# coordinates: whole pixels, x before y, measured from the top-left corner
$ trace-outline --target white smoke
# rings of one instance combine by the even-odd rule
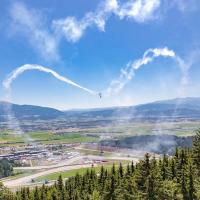
[[[129,1],[119,6],[115,13],[117,15],[122,19],[127,18],[132,19],[139,23],[147,21],[152,19],[155,18],[155,13],[154,13],[159,7],[161,3],[160,0],[137,0],[135,1]]]
[[[14,114],[12,110],[12,104],[10,103],[11,101],[11,91],[12,90],[4,88],[6,89],[6,94],[4,100],[5,102],[3,108],[5,113],[6,113],[5,117],[7,121],[8,125],[7,123],[9,130],[15,131],[13,132],[16,134],[23,134],[23,132],[21,128],[20,127],[19,123]]]
[[[30,64],[26,64],[24,65],[19,67],[11,73],[8,77],[8,78],[3,81],[3,85],[6,90],[6,94],[5,101],[7,101],[8,103],[5,104],[4,108],[7,114],[6,116],[7,116],[8,125],[10,129],[15,131],[15,134],[22,134],[23,132],[21,128],[20,127],[19,123],[14,114],[12,111],[12,104],[10,103],[9,102],[11,102],[11,85],[14,80],[20,75],[26,71],[29,70],[36,70],[41,71],[47,73],[49,73],[59,80],[65,83],[72,85],[81,89],[93,95],[96,95],[97,93],[78,84],[74,82],[67,78],[60,75],[56,72],[51,69],[38,65]],[[26,138],[26,141],[30,141],[32,139],[30,138]]]
[[[97,27],[101,31],[105,31],[105,27],[107,22],[109,18],[113,15],[117,17],[121,20],[127,19],[133,21],[137,23],[143,23],[147,22],[151,20],[159,19],[159,16],[163,13],[163,9],[165,10],[170,8],[177,7],[182,11],[195,10],[199,8],[198,4],[198,0],[192,0],[188,1],[182,0],[173,0],[169,1],[165,0],[128,0],[124,1],[116,0],[102,0],[94,11],[88,12],[81,18],[79,19],[73,16],[67,16],[63,18],[57,19],[53,19],[49,28],[45,23],[44,17],[39,10],[35,9],[28,8],[25,4],[18,2],[14,2],[10,8],[10,14],[12,21],[12,33],[17,31],[18,32],[23,33],[30,43],[36,50],[38,54],[39,52],[45,59],[59,59],[59,55],[58,48],[62,37],[65,37],[67,41],[72,42],[77,42],[85,33],[88,28],[93,27]]]
[[[44,22],[43,16],[39,10],[31,9],[26,7],[24,3],[14,2],[10,9],[10,14],[12,21],[12,32],[18,32],[23,33],[33,47],[36,48],[37,52],[47,59],[59,59],[58,50],[59,45],[62,37],[65,37],[67,41],[72,42],[77,42],[85,33],[88,28],[93,27],[97,27],[101,31],[105,31],[105,27],[107,22],[109,18],[113,15],[117,17],[121,20],[127,19],[133,21],[137,23],[144,23],[155,19],[159,19],[160,14],[162,14],[162,8],[169,4],[172,4],[172,9],[173,7],[184,8],[180,10],[188,10],[186,8],[190,9],[187,5],[188,3],[183,0],[173,0],[172,2],[168,2],[159,0],[129,0],[125,1],[115,0],[104,0],[99,3],[94,11],[88,12],[81,18],[79,19],[73,16],[67,16],[64,18],[57,19],[53,19],[49,28]],[[189,3],[193,6],[191,7],[197,8],[196,3],[199,0],[193,0]]]
[[[45,22],[44,18],[41,14],[41,13],[36,10],[29,8],[26,7],[23,3],[19,3],[19,1],[15,1],[12,5],[10,9],[10,16],[12,20],[12,22],[10,28],[12,28],[11,33],[20,33],[24,35],[30,44],[35,50],[38,53],[44,58],[47,60],[57,60],[59,59],[59,55],[58,48],[59,42],[57,38],[49,31],[47,27],[44,23]]]
[[[77,42],[84,34],[87,28],[91,27],[96,25],[99,30],[104,31],[105,29],[105,25],[108,18],[112,12],[115,12],[118,7],[118,2],[115,0],[107,0],[102,2],[94,12],[87,12],[83,18],[79,20],[74,17],[67,17],[63,19],[53,20],[52,25],[53,28],[57,36],[64,36],[68,41],[73,42]]]
[[[189,71],[193,64],[196,62],[197,58],[195,58],[195,57],[200,54],[197,53],[195,56],[195,54],[190,57],[189,58],[184,60],[181,58],[177,56],[176,59],[177,63],[180,68],[182,75],[180,83],[179,94],[177,94],[181,97],[186,97],[186,92],[189,81]]]
[[[127,18],[135,21],[141,23],[153,19],[155,15],[155,11],[159,8],[160,4],[160,0],[134,0],[128,1],[122,4],[116,0],[105,0],[98,5],[96,11],[86,13],[84,17],[79,20],[74,17],[67,17],[63,19],[53,20],[52,26],[55,31],[57,35],[65,37],[68,41],[73,42],[77,42],[84,34],[87,28],[92,26],[96,26],[100,31],[104,31],[106,23],[108,19],[111,15],[115,15],[119,17],[119,19],[123,19]]]
[[[74,82],[67,78],[60,75],[56,72],[51,69],[44,67],[40,65],[32,64],[26,64],[24,65],[19,67],[10,74],[7,79],[3,81],[3,84],[6,89],[9,90],[11,87],[12,82],[20,75],[26,71],[31,70],[36,70],[41,71],[47,73],[49,73],[59,80],[68,84],[72,85],[81,89],[91,94],[97,94],[97,93],[78,84]]]
[[[10,130],[14,130],[15,134],[21,134],[23,133],[22,129],[21,129],[18,121],[15,117],[14,113],[12,111],[12,105],[13,104],[9,103],[9,99],[11,98],[7,98],[3,108],[4,108],[5,113],[7,114],[6,116],[8,124],[8,126]]]
[[[176,56],[174,51],[173,50],[169,50],[166,46],[165,48],[161,48],[149,49],[145,52],[142,58],[132,62],[129,62],[126,67],[121,69],[121,72],[119,78],[112,81],[111,82],[110,86],[106,89],[105,94],[107,96],[109,96],[114,93],[118,93],[119,91],[123,89],[123,88],[134,76],[136,71],[144,65],[146,65],[154,61],[154,59],[161,56],[164,57],[168,57],[175,58]]]
[[[65,37],[67,41],[72,42],[77,42],[84,34],[88,28],[93,27],[97,27],[101,31],[105,31],[105,26],[109,18],[113,15],[117,16],[121,20],[126,19],[130,19],[138,23],[142,23],[152,19],[156,18],[157,14],[156,12],[160,5],[160,0],[128,0],[122,3],[116,0],[103,0],[98,4],[96,9],[92,12],[87,12],[80,20],[73,16],[66,16],[65,18],[57,19],[52,20],[51,27],[48,27],[45,22],[45,18],[39,10],[26,7],[26,5],[20,2],[14,2],[10,8],[10,15],[12,22],[12,29],[12,33],[18,32],[23,34],[29,42],[33,48],[35,48],[36,52],[41,54],[41,56],[48,60],[50,59],[55,60],[59,59],[59,55],[58,48],[62,37]]]

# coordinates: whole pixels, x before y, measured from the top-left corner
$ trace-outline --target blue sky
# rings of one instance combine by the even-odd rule
[[[34,0],[18,1],[0,0],[0,7],[0,82],[2,83],[11,72],[22,65],[29,64],[36,64],[47,67],[83,86],[95,91],[102,91],[103,98],[99,100],[98,95],[92,95],[76,87],[64,83],[45,73],[37,71],[26,71],[14,80],[12,84],[12,102],[23,104],[29,104],[49,106],[61,109],[119,106],[125,106],[163,99],[174,98],[182,96],[199,96],[200,83],[199,78],[200,70],[199,66],[200,32],[200,2],[196,0],[132,0],[122,1],[112,0],[93,1],[85,0],[61,1]],[[121,90],[104,97],[104,91],[108,88],[112,81],[118,79],[122,70],[128,63],[141,58],[146,50],[150,48],[165,48],[173,51],[184,61],[186,66],[190,66],[185,74],[186,81],[182,85],[183,74],[177,62],[168,57],[158,57],[152,62],[135,71],[135,75],[124,86]],[[0,83],[0,99],[5,99],[5,90]]]

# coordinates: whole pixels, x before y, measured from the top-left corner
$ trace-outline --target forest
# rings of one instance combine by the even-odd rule
[[[162,158],[157,159],[146,153],[145,157],[136,164],[131,163],[131,164],[124,166],[121,164],[117,167],[113,165],[112,169],[108,171],[102,166],[99,174],[97,174],[92,168],[83,175],[79,175],[79,174],[64,181],[61,176],[60,176],[55,184],[51,186],[44,185],[40,187],[30,188],[23,188],[19,191],[13,192],[8,189],[1,184],[0,187],[0,200],[183,200],[196,200],[200,199],[200,130],[197,131],[193,141],[193,146],[190,148],[177,148],[173,156],[162,155]]]

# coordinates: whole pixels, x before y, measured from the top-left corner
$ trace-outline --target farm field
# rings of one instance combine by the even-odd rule
[[[105,137],[116,138],[139,135],[164,134],[174,135],[179,136],[190,136],[194,134],[194,131],[198,129],[199,121],[184,121],[182,122],[161,122],[157,123],[153,122],[146,122],[142,123],[140,122],[136,123],[118,124],[113,124],[108,126],[102,127],[97,127],[81,129],[65,129],[60,133],[55,133],[50,130],[48,131],[35,131],[27,132],[23,134],[15,134],[10,131],[0,131],[0,144],[7,144],[28,143],[33,141],[40,142],[44,144],[55,143],[71,143],[92,142],[96,142],[100,139],[104,139]]]
[[[67,133],[67,132],[62,134],[58,134],[46,131],[44,132],[30,132],[22,134],[14,134],[8,131],[2,131],[4,132],[0,132],[0,141],[1,145],[6,144],[10,144],[27,143],[36,142],[40,142],[44,144],[55,143],[76,143],[89,142],[93,142],[98,141],[98,138],[96,137],[85,136],[84,134],[71,132],[72,133]]]

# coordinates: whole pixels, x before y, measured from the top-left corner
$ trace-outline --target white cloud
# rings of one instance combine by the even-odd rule
[[[105,31],[106,23],[110,16],[114,15],[121,20],[129,19],[138,23],[144,23],[153,20],[157,19],[159,15],[161,7],[165,5],[170,5],[173,7],[175,6],[182,10],[186,9],[188,4],[185,0],[170,0],[172,1],[164,0],[129,0],[125,1],[115,0],[103,0],[99,4],[94,12],[87,12],[80,20],[73,16],[68,16],[62,19],[54,19],[49,30],[42,21],[44,21],[38,12],[34,10],[27,9],[25,5],[20,3],[14,3],[10,10],[11,15],[15,29],[22,32],[27,38],[32,46],[45,58],[50,60],[59,58],[58,53],[58,46],[62,37],[63,37],[69,42],[78,42],[85,33],[87,29],[93,27],[97,27],[101,31]],[[196,0],[191,0],[193,6],[198,1]]]
[[[61,36],[63,35],[68,41],[73,42],[77,42],[84,34],[87,28],[91,27],[92,26],[97,26],[98,30],[104,31],[106,22],[110,16],[111,15],[113,14],[117,16],[121,19],[128,18],[132,19],[139,23],[140,23],[153,19],[154,13],[159,7],[160,5],[160,0],[134,0],[121,4],[116,0],[106,0],[99,4],[98,6],[96,10],[97,11],[86,13],[85,15],[82,19],[78,20],[76,18],[72,17],[66,17],[65,19],[61,19],[55,20],[53,22],[53,26],[52,26],[56,33],[57,34]]]
[[[10,13],[12,20],[12,30],[23,33],[28,40],[32,47],[34,47],[37,52],[44,58],[49,60],[53,60],[58,59],[58,54],[57,50],[58,42],[55,36],[49,33],[48,29],[46,28],[42,22],[43,20],[39,13],[34,10],[31,10],[27,8],[24,4],[20,3],[14,3],[10,9]]]
[[[68,41],[73,42],[77,42],[84,34],[87,28],[91,27],[92,26],[97,26],[99,30],[104,31],[106,22],[107,19],[109,14],[110,14],[118,8],[118,4],[116,0],[107,0],[102,3],[98,5],[98,7],[95,12],[90,12],[86,13],[84,17],[82,19],[78,20],[74,17],[67,17],[64,19],[53,20],[52,25],[53,29],[54,29],[56,34],[60,36],[64,36]]]
[[[68,41],[75,42],[79,40],[82,36],[85,29],[85,25],[80,23],[76,20],[77,19],[73,17],[69,17],[65,19],[61,19],[54,21],[53,22],[53,28],[54,28],[57,35],[61,35],[59,34],[61,33],[65,36]]]
[[[160,4],[160,0],[139,0],[135,1],[131,0],[133,1],[129,1],[126,3],[122,4],[117,13],[116,14],[122,19],[126,17],[134,20],[138,22],[142,22],[150,20],[154,18],[155,11],[159,8]]]

